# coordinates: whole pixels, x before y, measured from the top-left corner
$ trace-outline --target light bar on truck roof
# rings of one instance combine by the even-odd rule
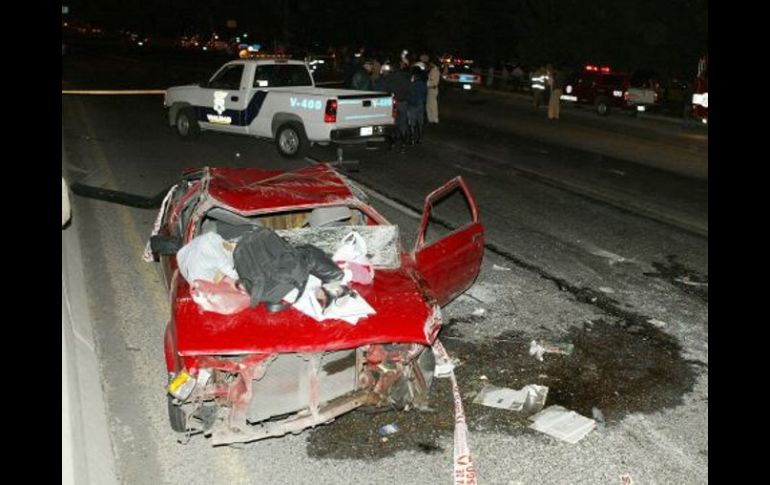
[[[247,49],[244,49],[239,52],[239,57],[242,59],[247,59],[284,60],[289,60],[290,56],[287,54],[272,54],[257,52],[252,52]]]

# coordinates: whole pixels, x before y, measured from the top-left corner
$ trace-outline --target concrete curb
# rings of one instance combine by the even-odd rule
[[[101,484],[110,485],[118,483],[99,370],[99,365],[93,337],[91,316],[88,307],[80,242],[77,224],[76,212],[67,228],[62,229],[62,484]],[[62,141],[62,173],[65,174],[66,157]]]

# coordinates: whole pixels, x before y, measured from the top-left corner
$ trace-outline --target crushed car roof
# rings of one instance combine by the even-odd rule
[[[337,203],[344,203],[358,199],[351,191],[350,187],[336,171],[327,165],[320,164],[291,171],[273,170],[266,170],[254,168],[208,168],[208,192],[211,197],[224,205],[242,212],[273,211],[283,208],[288,209],[305,206],[327,205]]]

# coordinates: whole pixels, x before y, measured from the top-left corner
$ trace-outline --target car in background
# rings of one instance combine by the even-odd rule
[[[574,73],[565,84],[561,100],[567,102],[592,105],[599,116],[609,116],[611,109],[618,109],[634,115],[640,112],[648,111],[656,106],[658,99],[658,94],[655,89],[655,81],[642,74],[637,75],[613,71],[607,66],[586,65],[583,69]]]
[[[463,89],[468,91],[473,90],[474,87],[478,87],[482,83],[481,75],[473,71],[472,67],[472,63],[466,62],[454,62],[445,64],[442,70],[442,80],[445,86]]]
[[[325,423],[360,406],[403,410],[426,407],[435,368],[435,358],[431,348],[442,325],[441,307],[465,291],[478,275],[484,251],[484,231],[475,200],[462,177],[454,178],[426,196],[421,225],[413,251],[403,248],[398,229],[367,203],[366,193],[327,164],[320,163],[289,171],[248,168],[204,168],[187,171],[168,193],[159,212],[144,260],[159,261],[171,308],[164,340],[165,366],[168,376],[168,414],[173,431],[210,434],[214,445],[251,441],[298,432]],[[196,284],[186,281],[177,258],[181,247],[201,235],[217,237],[237,246],[245,233],[269,230],[294,246],[311,244],[331,257],[339,243],[353,233],[366,240],[365,252],[373,269],[372,279],[347,283],[356,296],[364,298],[376,312],[353,324],[336,317],[319,321],[292,306],[275,312],[262,302],[225,315],[200,306],[195,298]],[[428,223],[438,203],[458,195],[469,208],[465,224],[450,233],[435,234]]]

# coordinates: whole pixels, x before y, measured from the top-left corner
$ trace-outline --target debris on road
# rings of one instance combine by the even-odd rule
[[[633,481],[630,475],[630,473],[623,474],[625,475],[620,476],[621,484],[622,485],[633,485]]]
[[[480,317],[485,315],[486,311],[484,308],[476,308],[472,313],[473,316]]]
[[[691,280],[689,276],[683,276],[685,277],[680,277],[673,279],[676,281],[685,284],[685,285],[701,287],[708,287],[708,283],[706,282],[700,282]]]
[[[655,319],[649,319],[647,322],[659,328],[666,326],[666,322],[661,320]]]
[[[540,411],[543,407],[545,403],[549,387],[531,384],[525,386],[520,390],[498,387],[487,384],[478,394],[474,400],[473,403],[495,408],[516,411],[523,411],[527,413],[534,413]]]
[[[396,433],[400,430],[397,424],[393,423],[382,426],[378,430],[378,434],[383,437]]]
[[[530,425],[530,428],[571,444],[575,444],[585,437],[586,435],[596,427],[596,421],[582,416],[575,412],[558,405],[552,405],[533,416],[528,418],[534,422]]]
[[[612,266],[619,263],[636,263],[635,259],[629,259],[615,253],[598,248],[596,248],[592,251],[590,251],[593,255],[608,259],[608,265]]]
[[[535,340],[533,340],[530,345],[529,354],[537,358],[539,361],[543,361],[543,355],[547,353],[554,353],[570,356],[574,349],[574,345],[571,343],[555,343],[546,341],[542,341],[539,343]]]
[[[497,265],[498,264],[493,264],[493,270],[500,271],[511,271],[511,268],[503,266]]]
[[[599,291],[601,291],[602,293],[611,294],[616,292],[612,289],[613,288],[608,287],[599,287]]]
[[[603,431],[606,425],[606,422],[603,414],[600,409],[596,407],[592,407],[592,416],[594,420],[595,420],[597,424],[597,428],[601,431]]]

